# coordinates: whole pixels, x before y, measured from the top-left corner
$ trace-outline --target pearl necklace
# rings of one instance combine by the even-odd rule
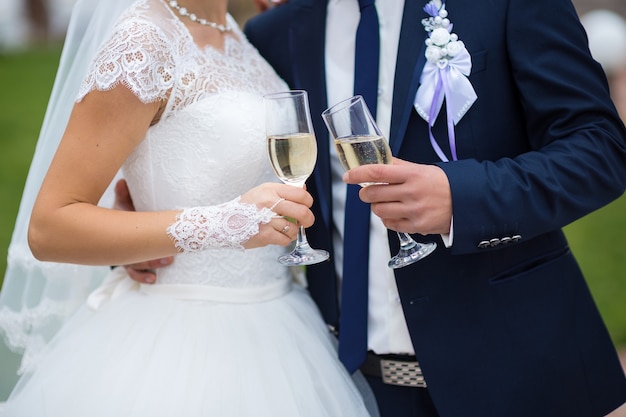
[[[192,21],[200,24],[214,28],[222,33],[231,31],[233,29],[228,21],[226,25],[222,25],[202,18],[198,18],[194,13],[189,13],[185,7],[181,7],[176,0],[170,0],[169,3],[170,6],[177,11],[180,16],[187,17]]]

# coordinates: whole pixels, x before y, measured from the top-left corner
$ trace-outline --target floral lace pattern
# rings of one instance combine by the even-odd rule
[[[259,93],[277,90],[277,77],[267,77],[268,73],[273,71],[246,39],[231,16],[227,15],[228,23],[236,29],[224,37],[224,50],[220,51],[210,46],[201,47],[196,44],[184,24],[162,0],[142,0],[123,14],[115,28],[113,37],[102,47],[80,89],[77,100],[81,100],[89,92],[95,89],[102,91],[110,90],[121,83],[131,90],[141,101],[146,102],[169,99],[163,118],[179,108],[188,106],[212,94],[227,91],[253,91]]]
[[[266,224],[276,214],[267,208],[259,209],[253,204],[242,204],[239,197],[234,200],[217,206],[205,207],[198,207],[185,209],[177,216],[177,220],[166,230],[174,242],[176,247],[182,252],[195,252],[212,248],[223,248],[244,249],[242,244],[259,231],[259,223]]]
[[[129,21],[118,27],[116,37],[110,40],[104,47],[101,53],[93,64],[87,77],[81,86],[79,96],[80,100],[90,91],[96,89],[102,91],[112,89],[119,84],[123,84],[144,102],[152,102],[167,98],[166,93],[174,84],[173,72],[175,63],[169,47],[155,25],[149,22],[135,21]]]

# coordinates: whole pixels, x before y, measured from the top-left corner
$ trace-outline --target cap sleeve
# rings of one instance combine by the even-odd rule
[[[144,103],[152,102],[168,98],[168,91],[173,87],[175,65],[171,45],[162,32],[154,23],[144,20],[135,20],[124,22],[116,27],[113,35],[102,47],[92,63],[86,77],[82,83],[76,101],[80,101],[90,92],[94,90],[106,91],[114,88],[119,84],[123,84]]]

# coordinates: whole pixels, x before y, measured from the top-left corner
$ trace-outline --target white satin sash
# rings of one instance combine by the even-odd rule
[[[148,295],[166,297],[184,300],[209,301],[227,303],[237,303],[241,304],[265,302],[287,294],[292,288],[292,280],[278,280],[273,283],[260,287],[232,288],[203,285],[183,284],[142,284],[131,279],[122,267],[116,267],[109,275],[102,284],[87,297],[86,304],[93,310],[98,310],[102,305],[130,292],[136,291]]]

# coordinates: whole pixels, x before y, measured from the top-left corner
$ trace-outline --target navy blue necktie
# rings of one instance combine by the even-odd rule
[[[345,215],[343,272],[342,281],[341,311],[339,325],[339,358],[350,373],[356,371],[365,360],[367,353],[367,329],[369,234],[370,206],[359,199],[358,194],[360,186],[348,184]],[[363,96],[374,118],[376,114],[379,64],[379,25],[374,0],[359,0],[361,15],[356,37],[354,94]]]

